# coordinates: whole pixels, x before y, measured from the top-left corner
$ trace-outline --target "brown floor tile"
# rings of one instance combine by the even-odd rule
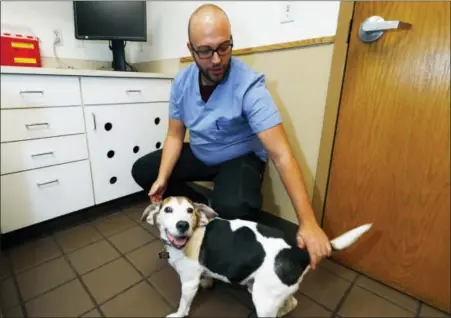
[[[380,283],[374,280],[364,276],[359,276],[356,282],[356,284],[380,296],[385,298],[406,309],[416,313],[420,302],[402,293]]]
[[[74,266],[78,273],[83,274],[119,257],[120,255],[105,239],[100,241],[92,244],[68,254],[68,256],[73,266]]]
[[[0,293],[0,308],[7,310],[19,304],[20,300],[16,286],[12,277],[4,279],[1,283]]]
[[[354,286],[345,300],[338,313],[342,318],[351,317],[414,317],[415,314],[403,308],[398,306],[379,296],[363,288],[356,285]]]
[[[316,270],[310,270],[305,276],[298,290],[303,294],[315,300],[333,312],[338,304],[351,284],[352,283],[320,267],[317,267]]]
[[[298,306],[292,311],[285,317],[331,317],[332,313],[313,301],[306,297],[300,294],[297,294],[296,297],[298,301]]]
[[[156,240],[126,255],[126,256],[143,275],[147,277],[154,272],[162,268],[168,264],[167,260],[158,258],[158,254],[162,249],[162,244],[160,241]]]
[[[14,271],[16,272],[28,269],[51,259],[61,256],[61,251],[55,242],[52,237],[46,237],[25,244],[17,247],[9,251],[9,256]]]
[[[138,272],[123,258],[120,258],[112,262],[81,277],[98,303],[102,303],[115,295],[116,295],[137,282],[142,279]]]
[[[54,236],[58,243],[63,249],[66,253],[74,250],[88,245],[102,239],[101,234],[93,227],[89,224],[82,224],[75,227],[71,228],[55,233]]]
[[[104,304],[101,308],[106,317],[162,317],[170,313],[172,310],[169,306],[163,299],[150,285],[145,282],[142,282]]]
[[[132,228],[124,231],[114,235],[108,238],[116,247],[120,251],[124,254],[134,249],[152,241],[156,239],[156,238],[143,228],[139,226],[135,226]]]
[[[319,263],[319,266],[332,272],[343,278],[352,282],[353,281],[357,278],[358,274],[358,273],[343,266],[336,262],[326,259]]]
[[[47,262],[17,275],[17,279],[19,287],[23,300],[26,301],[47,291],[72,279],[75,278],[75,273],[67,262],[63,257]]]
[[[167,265],[163,269],[156,272],[149,277],[149,281],[163,297],[170,302],[171,305],[175,308],[177,308],[180,300],[181,294],[181,285],[179,276],[176,272],[171,266]]]
[[[140,219],[146,207],[147,207],[151,204],[150,201],[139,201],[141,202],[134,203],[122,209],[122,212],[128,215],[137,221]]]
[[[432,307],[425,304],[422,304],[421,307],[419,317],[423,318],[442,317],[451,317],[451,315],[449,315]]]
[[[0,280],[10,276],[11,275],[9,267],[7,263],[8,261],[5,255],[0,251]]]
[[[5,311],[4,313],[4,317],[7,318],[20,318],[25,317],[22,310],[21,306],[17,306]]]
[[[90,298],[83,288],[79,281],[76,279],[68,283],[30,301],[25,304],[27,312],[29,317],[77,317],[95,306],[94,305]]]
[[[194,317],[247,317],[251,313],[251,309],[245,306],[231,295],[214,289],[206,290],[200,288],[193,302],[189,316]]]
[[[247,307],[251,309],[254,309],[254,305],[253,303],[251,294],[248,292],[247,287],[236,285],[224,283],[220,281],[215,280],[214,282],[214,286],[213,288],[218,290],[219,291],[231,294],[232,296],[243,304]]]
[[[149,224],[145,222],[141,222],[140,219],[144,210],[144,207],[141,211],[141,209],[133,210],[124,210],[129,217],[135,222],[144,228],[157,238],[159,238],[160,234],[158,228]],[[146,207],[147,205],[149,203],[146,203]]]
[[[80,317],[102,317],[98,311],[96,310],[98,309],[94,309],[85,314]]]
[[[135,222],[134,222],[125,214],[121,212],[117,212],[100,219],[94,221],[93,223],[95,226],[103,235],[108,236],[115,234],[128,229],[135,226]]]

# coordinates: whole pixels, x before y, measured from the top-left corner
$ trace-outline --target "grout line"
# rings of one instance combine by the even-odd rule
[[[415,317],[418,318],[420,317],[421,309],[423,305],[423,302],[419,301],[418,305],[416,310]]]
[[[417,310],[419,314],[419,308],[418,308],[414,311],[413,311],[409,308],[407,308],[402,305],[398,303],[397,303],[390,298],[382,295],[370,289],[365,286],[358,284],[356,284],[356,286],[365,290],[371,293],[372,294],[377,296],[382,299],[402,309],[412,313],[416,314]],[[412,297],[393,288],[387,285],[380,282],[377,283],[379,283],[383,286],[396,292],[400,293],[400,294],[411,298],[419,303],[422,303],[419,300]],[[374,281],[376,281],[375,280],[368,276],[362,273],[358,276],[362,276]]]
[[[173,309],[173,307],[171,304],[158,290],[147,278],[151,275],[154,273],[152,273],[146,277],[119,249],[111,242],[110,241],[104,234],[99,231],[99,232],[104,238],[119,254],[125,261],[135,269],[142,278],[142,281],[145,281],[150,287],[154,289],[157,293],[169,307],[169,308]],[[115,296],[116,297],[123,293],[124,291],[121,292],[121,293]],[[125,212],[120,212],[126,214],[128,218],[128,216]],[[136,285],[138,284],[136,284],[131,287],[137,286]],[[131,288],[130,286],[127,290]],[[114,298],[114,297],[110,299],[108,300],[110,300]]]
[[[77,271],[75,267],[70,260],[68,256],[64,251],[57,241],[52,235],[51,237],[56,244],[59,248],[63,255],[66,261],[74,272],[76,276],[76,278],[82,286],[85,291],[91,300],[101,316],[102,317],[106,317],[100,307],[95,298],[92,294],[80,275]]]
[[[22,294],[20,290],[18,282],[16,273],[13,271],[13,267],[11,261],[9,257],[5,257],[6,263],[11,275],[11,278],[13,281],[14,286],[16,290],[17,295],[19,302],[20,303],[12,307],[13,308],[16,306],[20,306],[22,313],[24,316],[24,318],[28,318],[28,316]],[[11,308],[7,310],[5,310],[5,312],[11,309]]]
[[[350,285],[347,289],[338,303],[335,309],[332,313],[333,318],[338,316],[338,313],[341,308],[349,295],[351,291],[354,287],[355,286],[359,275],[357,275],[355,279],[352,281]]]

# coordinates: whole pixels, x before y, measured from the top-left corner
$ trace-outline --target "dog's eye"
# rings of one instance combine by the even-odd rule
[[[168,213],[172,213],[173,211],[174,210],[170,207],[165,207],[164,212]]]
[[[193,213],[194,209],[193,211],[193,208],[188,208],[187,211],[189,213]]]

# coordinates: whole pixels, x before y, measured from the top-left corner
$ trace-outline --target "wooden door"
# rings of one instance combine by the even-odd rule
[[[425,302],[450,312],[450,2],[356,2],[349,43],[349,48],[331,166],[323,223],[326,232],[331,238],[362,223],[373,222],[374,226],[371,232],[351,248],[338,254],[336,260]],[[398,20],[412,24],[410,29],[386,31],[378,41],[367,44],[359,39],[358,33],[361,22],[372,16],[380,16],[387,20]]]

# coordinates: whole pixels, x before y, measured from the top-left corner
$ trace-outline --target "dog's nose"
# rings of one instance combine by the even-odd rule
[[[177,230],[181,233],[185,233],[188,229],[189,227],[189,223],[186,221],[178,221],[176,224],[176,226]]]

